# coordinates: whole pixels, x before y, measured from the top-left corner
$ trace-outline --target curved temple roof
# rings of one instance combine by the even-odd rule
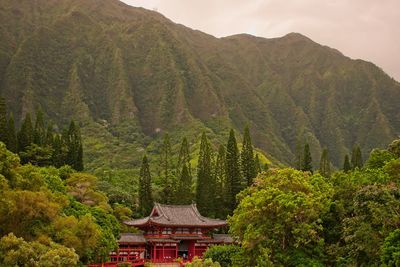
[[[196,204],[186,205],[165,205],[157,203],[156,202],[151,213],[148,217],[123,222],[127,225],[139,227],[144,226],[151,224],[167,226],[173,226],[180,227],[178,226],[208,227],[223,227],[227,225],[226,220],[213,219],[202,216],[197,209]]]

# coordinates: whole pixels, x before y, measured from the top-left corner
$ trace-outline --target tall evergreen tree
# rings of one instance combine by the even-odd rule
[[[54,139],[54,134],[53,125],[50,123],[49,122],[46,132],[45,145],[52,146]]]
[[[296,149],[295,147],[296,152],[295,159],[295,168],[298,170],[302,170],[303,159],[304,155],[304,149],[300,140],[300,138],[298,138],[296,144]]]
[[[15,128],[13,115],[11,114],[8,119],[7,126],[8,137],[7,140],[7,148],[11,151],[15,153],[19,152],[18,151],[18,142]]]
[[[200,149],[197,170],[197,179],[196,196],[196,200],[197,206],[200,212],[206,216],[210,216],[214,210],[213,206],[212,183],[213,176],[212,169],[211,146],[204,131],[201,137]]]
[[[18,150],[23,152],[27,150],[28,147],[32,144],[33,140],[33,129],[32,124],[31,117],[29,113],[27,113],[21,127],[19,132],[18,133]]]
[[[66,159],[65,163],[69,165],[76,170],[80,171],[83,170],[83,155],[82,142],[80,133],[79,126],[74,123],[73,119],[70,123],[68,130],[65,137],[65,132],[64,135],[65,143],[67,147]]]
[[[351,166],[350,162],[349,157],[348,155],[345,155],[343,167],[343,171],[347,172],[351,170]]]
[[[175,178],[172,171],[173,169],[172,158],[171,160],[172,155],[170,142],[169,135],[165,134],[163,143],[161,151],[161,165],[163,173],[162,174],[162,183],[161,199],[163,203],[168,204],[172,204],[174,201],[175,182]]]
[[[7,112],[5,100],[3,97],[0,97],[0,142],[2,142],[7,145],[8,141],[7,121]]]
[[[182,141],[180,149],[178,158],[177,171],[177,176],[179,177],[183,167],[186,163],[186,167],[187,165],[189,175],[191,175],[191,169],[190,158],[189,145],[186,137],[184,137]]]
[[[241,154],[241,165],[243,177],[246,182],[247,182],[247,186],[251,186],[257,174],[256,165],[255,165],[253,148],[250,133],[248,125],[244,130],[243,143]]]
[[[227,203],[228,201],[229,214],[232,214],[237,205],[236,195],[243,189],[242,175],[241,175],[239,163],[239,151],[238,149],[234,131],[235,130],[231,129],[227,145],[226,154],[226,172],[227,188],[228,196]]]
[[[191,204],[193,200],[192,189],[192,177],[189,171],[189,169],[186,163],[184,165],[183,163],[182,171],[181,169],[176,192],[176,203],[179,204]]]
[[[306,171],[313,172],[312,161],[312,159],[309,145],[307,142],[304,147],[304,153],[302,167],[302,171]]]
[[[321,156],[320,162],[320,166],[319,171],[322,176],[326,177],[330,177],[331,173],[330,167],[330,163],[328,150],[329,149],[325,148],[322,153]]]
[[[360,170],[363,166],[363,163],[361,150],[359,145],[357,144],[353,146],[353,148],[351,158],[351,163],[352,169],[360,168]]]
[[[58,134],[57,133],[54,137],[52,146],[53,150],[52,152],[52,156],[51,161],[52,159],[52,164],[57,167],[60,167],[64,165],[66,161],[66,156],[64,155],[63,144],[61,136]]]
[[[256,153],[254,161],[255,162],[255,166],[256,174],[258,174],[262,172],[262,168],[261,163],[259,157],[258,153],[257,155]]]
[[[41,144],[42,146],[45,142],[46,136],[46,131],[43,113],[40,108],[36,114],[36,120],[33,135],[33,143],[34,143],[40,146]]]
[[[226,151],[224,145],[220,145],[218,151],[217,157],[214,170],[215,182],[216,186],[215,187],[215,213],[217,217],[221,218],[225,218],[228,214],[227,205],[226,207],[228,195],[226,185],[227,184],[226,177]]]
[[[148,160],[146,156],[144,156],[142,161],[141,170],[140,168],[139,189],[139,207],[140,211],[143,216],[147,216],[151,211],[153,206],[152,189],[151,180],[151,175]]]

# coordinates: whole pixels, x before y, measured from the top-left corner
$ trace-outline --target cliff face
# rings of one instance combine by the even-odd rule
[[[157,13],[127,6],[115,0],[24,0],[18,1],[0,0],[0,90],[17,119],[40,106],[53,121],[62,122],[74,117],[83,122],[105,122],[114,126],[130,124],[137,134],[154,138],[158,132],[168,131],[173,133],[177,128],[188,127],[208,128],[217,135],[223,135],[228,126],[241,130],[246,124],[250,124],[255,145],[282,162],[292,164],[297,145],[308,140],[316,160],[323,146],[329,149],[333,163],[339,166],[354,143],[359,143],[366,154],[370,148],[385,146],[400,133],[400,85],[372,63],[349,59],[336,50],[320,45],[300,34],[292,33],[281,38],[267,39],[246,35],[237,35],[219,39],[174,23]],[[118,136],[127,139],[132,132],[124,131]]]

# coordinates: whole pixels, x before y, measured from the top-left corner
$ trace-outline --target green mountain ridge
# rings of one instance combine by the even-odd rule
[[[310,142],[315,167],[317,167],[321,150],[327,146],[334,165],[341,167],[345,154],[349,154],[355,142],[361,145],[365,157],[373,147],[384,147],[400,133],[400,84],[371,63],[346,57],[336,50],[316,43],[301,34],[291,33],[283,37],[267,39],[244,34],[218,38],[174,23],[158,13],[128,6],[116,0],[48,0],[22,1],[0,0],[0,91],[17,119],[40,107],[54,122],[64,122],[74,117],[81,121],[86,151],[85,160],[89,170],[98,170],[105,166],[117,169],[137,168],[145,150],[156,155],[160,135],[168,131],[177,145],[183,135],[196,138],[201,130],[207,130],[216,142],[224,142],[229,127],[240,131],[249,123],[255,145],[278,162],[293,164],[298,143]]]

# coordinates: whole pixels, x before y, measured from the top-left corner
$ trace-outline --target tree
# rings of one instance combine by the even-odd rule
[[[308,171],[312,173],[313,171],[312,163],[312,159],[309,145],[307,142],[304,147],[304,153],[302,167],[302,171]]]
[[[14,119],[12,115],[10,115],[8,120],[7,127],[8,136],[7,141],[7,148],[11,151],[15,153],[17,153],[18,149],[18,142],[16,132],[15,130]]]
[[[172,151],[171,153],[171,148],[169,136],[166,132],[164,139],[161,152],[161,165],[163,173],[162,176],[162,185],[161,198],[163,203],[168,204],[172,204],[174,201],[174,194],[175,178],[172,172],[173,166],[171,157]]]
[[[214,208],[213,206],[214,202],[214,189],[212,167],[212,149],[205,132],[202,133],[201,139],[199,155],[197,171],[196,203],[200,213],[206,216],[210,216],[213,212]]]
[[[396,267],[400,266],[400,229],[396,229],[388,235],[384,242],[382,249],[381,262],[385,265],[383,266],[392,267]]]
[[[189,175],[192,175],[191,169],[190,158],[189,145],[186,137],[184,137],[182,141],[180,149],[178,158],[177,171],[177,176],[179,177],[182,170],[184,163],[187,166]]]
[[[387,163],[395,159],[395,156],[387,150],[379,149],[373,149],[371,152],[369,157],[365,164],[365,167],[372,169],[378,169],[384,167],[386,163]]]
[[[31,145],[33,141],[33,129],[32,124],[31,117],[29,113],[27,113],[23,122],[20,130],[18,133],[18,150],[21,151],[26,151],[27,147]]]
[[[334,190],[328,181],[318,174],[313,175],[309,173],[290,169],[280,169],[273,172],[263,173],[258,176],[257,184],[245,190],[239,194],[240,202],[232,217],[228,218],[231,233],[238,238],[245,252],[243,256],[249,260],[246,266],[256,266],[262,262],[270,264],[264,266],[323,266],[320,260],[323,256],[322,228],[320,216],[328,211],[331,198]],[[320,261],[318,265],[312,265],[312,263]]]
[[[79,171],[83,170],[83,153],[82,142],[79,127],[72,119],[71,121],[66,135],[64,133],[64,141],[67,147],[66,160],[66,164],[70,165],[72,167],[76,170]]]
[[[151,212],[153,205],[152,190],[151,181],[151,177],[148,160],[146,156],[144,156],[142,161],[142,165],[140,170],[139,187],[139,208],[142,215],[147,216]]]
[[[241,154],[241,165],[243,177],[246,182],[247,182],[247,186],[251,186],[257,174],[256,166],[255,165],[253,148],[251,139],[250,134],[249,127],[246,127],[244,131],[243,142],[243,144]]]
[[[239,256],[242,252],[242,250],[240,246],[236,245],[215,245],[210,247],[206,250],[206,251],[203,256],[203,258],[208,259],[206,258],[212,259],[213,262],[218,262],[221,266],[222,267],[228,267],[233,266],[235,258],[239,257]]]
[[[226,178],[227,182],[226,186],[227,190],[227,205],[229,210],[229,214],[232,214],[234,209],[235,209],[237,204],[236,195],[243,189],[242,176],[240,171],[239,158],[239,153],[235,136],[234,130],[231,129],[227,145],[226,154]]]
[[[330,166],[330,162],[329,157],[328,150],[325,148],[322,153],[320,163],[320,167],[319,172],[322,176],[326,177],[330,177],[331,173]]]
[[[350,162],[349,157],[348,155],[345,155],[343,167],[343,171],[346,172],[350,171],[351,170],[351,166]]]
[[[39,109],[36,114],[36,120],[33,135],[33,143],[34,143],[40,146],[45,144],[46,138],[46,130],[44,121],[43,112]]]
[[[361,150],[359,146],[357,144],[353,146],[353,148],[351,158],[351,163],[352,169],[356,169],[357,168],[361,169],[363,167],[363,163]]]
[[[226,207],[227,203],[227,199],[228,195],[226,185],[227,187],[226,172],[226,153],[224,145],[220,145],[218,151],[217,157],[215,165],[214,173],[216,185],[215,190],[215,210],[216,216],[221,218],[225,218],[228,212]]]
[[[180,172],[180,176],[178,182],[176,193],[176,203],[179,204],[191,204],[193,200],[192,191],[192,178],[189,171],[187,164],[183,164],[182,170]]]
[[[2,97],[0,97],[0,142],[7,144],[8,142],[7,122],[7,112],[6,108],[5,99]]]
[[[400,158],[400,139],[396,139],[398,140],[394,140],[390,145],[389,144],[388,151],[395,155],[395,157]]]
[[[255,164],[256,174],[258,174],[262,172],[262,168],[258,153],[255,156],[254,163],[255,161]]]

